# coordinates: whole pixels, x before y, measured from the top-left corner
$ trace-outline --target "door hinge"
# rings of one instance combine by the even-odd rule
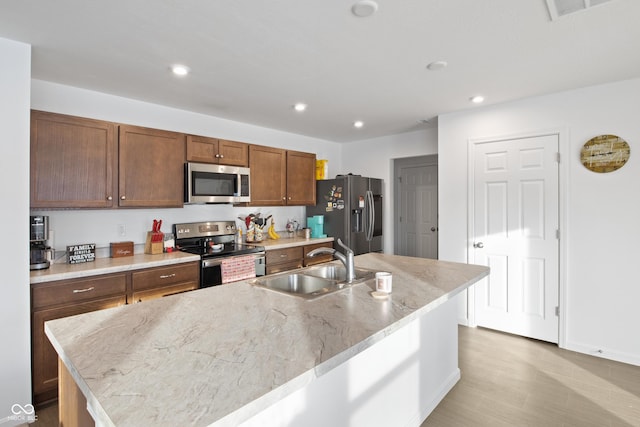
[[[560,239],[560,230],[558,229],[556,229],[556,239]]]
[[[560,163],[561,159],[561,156],[559,152],[557,152],[556,155],[556,162],[559,163]]]
[[[398,176],[398,179],[399,183],[402,183],[402,177],[400,176]]]
[[[555,314],[558,318],[559,316],[559,312],[560,314],[559,307],[560,306],[556,306],[555,309]]]

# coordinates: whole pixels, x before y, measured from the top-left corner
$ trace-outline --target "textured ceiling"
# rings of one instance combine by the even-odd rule
[[[32,77],[338,142],[344,142],[420,129],[420,121],[445,113],[474,108],[468,98],[479,93],[486,97],[485,105],[640,76],[640,0],[615,0],[551,21],[546,0],[380,0],[377,14],[367,18],[356,18],[350,11],[352,3],[339,0],[306,1],[294,0],[164,0],[1,0],[0,5],[0,37],[26,42],[33,46]],[[193,71],[187,78],[176,78],[167,71],[172,63],[185,63]],[[428,71],[427,64],[442,59],[449,65],[440,71]],[[296,101],[310,105],[302,115],[291,110]],[[364,127],[356,130],[351,123],[362,119]]]

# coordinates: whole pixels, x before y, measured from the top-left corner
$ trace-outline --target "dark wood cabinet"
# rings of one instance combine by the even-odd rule
[[[128,298],[128,302],[138,303],[148,300],[167,296],[183,292],[197,289],[199,285],[199,262],[190,263],[152,268],[132,272],[132,297]]]
[[[185,139],[184,134],[179,133],[126,125],[119,125],[119,197],[118,204],[122,207],[182,207],[184,198],[184,185]]]
[[[30,195],[32,208],[151,208],[182,207],[184,200],[184,162],[189,161],[251,168],[251,206],[291,206],[314,205],[316,201],[315,154],[249,144],[239,142],[128,125],[32,110],[31,122],[31,180]]]
[[[248,155],[249,145],[245,143],[220,139],[191,135],[187,135],[186,144],[186,160],[192,162],[208,163],[246,167],[249,165]]]
[[[117,151],[116,126],[112,123],[96,120],[32,110],[31,115],[30,188],[30,207],[35,208],[113,208],[116,198]]]
[[[185,134],[113,123],[33,110],[31,115],[30,208],[104,208],[127,207],[183,207],[183,166],[185,159]]]
[[[310,251],[320,247],[333,248],[333,242],[324,242],[320,243],[313,243],[304,245],[279,249],[267,250],[265,255],[266,263],[266,274],[271,274],[299,268],[331,261],[334,257],[330,254],[326,254],[318,255],[312,258],[307,258],[307,255]]]
[[[272,274],[288,270],[299,268],[303,267],[303,248],[301,246],[287,248],[270,250],[266,251],[265,257],[266,261],[266,274]]]
[[[315,249],[322,247],[333,248],[333,242],[326,242],[322,243],[319,243],[308,245],[303,246],[303,262],[305,267],[308,266],[319,264],[331,261],[333,259],[333,255],[329,254],[323,254],[317,255],[311,258],[307,257],[308,253]]]
[[[31,285],[32,317],[32,382],[34,403],[38,405],[56,399],[58,395],[58,355],[44,333],[44,325],[46,321],[118,306],[134,302],[140,302],[191,290],[197,289],[199,284],[199,262],[185,263],[82,278],[40,283]]]
[[[316,197],[315,162],[316,158],[315,154],[280,149],[269,147],[251,145],[249,151],[249,161],[251,172],[251,200],[250,205],[255,206],[315,205]]]
[[[251,145],[249,148],[249,162],[251,173],[250,181],[251,195],[251,200],[250,205],[255,206],[282,206],[286,205],[286,170],[287,164],[286,151],[281,149],[263,146]]]
[[[316,154],[293,151],[287,151],[287,176],[286,180],[287,194],[287,205],[316,205],[316,181],[315,177],[316,159]]]
[[[56,398],[58,393],[58,375],[57,354],[44,332],[44,325],[46,321],[126,304],[126,275],[123,273],[97,276],[88,278],[66,280],[32,285],[32,379],[34,403],[39,404]]]

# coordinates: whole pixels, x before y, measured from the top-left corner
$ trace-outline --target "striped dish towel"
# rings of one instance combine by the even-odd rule
[[[256,277],[255,264],[255,257],[250,255],[248,256],[232,257],[223,259],[221,265],[222,284],[224,284],[247,279]]]

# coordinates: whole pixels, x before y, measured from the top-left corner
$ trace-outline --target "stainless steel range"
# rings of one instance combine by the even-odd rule
[[[261,246],[253,246],[235,242],[236,226],[234,221],[208,221],[202,222],[174,224],[173,228],[176,246],[180,251],[201,255],[200,287],[210,287],[233,281],[234,277],[247,278],[247,257],[253,257],[255,263],[248,269],[252,272],[255,265],[255,276],[265,276],[265,248]],[[243,276],[237,276],[238,268],[242,269]]]

